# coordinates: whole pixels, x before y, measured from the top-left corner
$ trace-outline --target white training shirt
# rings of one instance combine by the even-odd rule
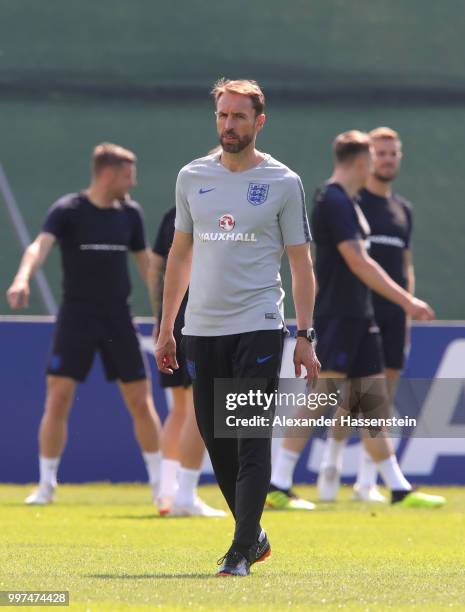
[[[175,228],[180,231],[193,234],[193,260],[183,335],[215,336],[282,328],[284,319],[283,301],[284,297],[279,270],[284,246],[306,244],[311,240],[305,205],[305,197],[300,177],[287,167],[269,155],[258,165],[244,172],[231,172],[219,162],[219,152],[193,161],[180,170],[176,186],[176,213]]]

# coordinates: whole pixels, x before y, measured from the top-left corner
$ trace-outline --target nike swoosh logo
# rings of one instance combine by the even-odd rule
[[[200,188],[199,190],[199,194],[204,194],[212,191],[216,189],[217,188],[212,188],[206,189]]]
[[[273,354],[270,354],[270,355],[263,357],[257,357],[257,361],[256,359],[257,364],[261,364],[264,363],[273,357]]]

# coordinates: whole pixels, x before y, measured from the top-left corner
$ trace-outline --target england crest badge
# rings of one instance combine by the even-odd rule
[[[249,187],[247,197],[248,202],[255,206],[263,204],[266,200],[268,195],[269,189],[269,184],[249,183]]]

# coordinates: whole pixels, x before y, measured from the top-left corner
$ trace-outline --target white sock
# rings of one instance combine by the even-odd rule
[[[271,484],[278,488],[286,490],[291,488],[293,479],[293,475],[297,461],[298,461],[300,454],[290,450],[285,449],[281,447],[278,451],[273,467],[272,471]]]
[[[190,506],[194,504],[196,496],[196,490],[200,475],[200,470],[189,469],[180,467],[178,471],[178,489],[175,500],[175,505],[180,506]]]
[[[40,484],[49,484],[56,488],[57,482],[57,473],[59,464],[61,457],[53,458],[47,458],[40,456],[39,458]]]
[[[160,480],[160,474],[161,454],[160,450],[155,452],[144,452],[142,453],[148,475],[149,481],[152,486],[156,486]]]
[[[324,467],[331,466],[335,466],[339,471],[342,467],[342,455],[345,445],[345,440],[339,441],[332,437],[328,437],[326,441],[321,464],[320,470]]]
[[[395,453],[388,458],[378,463],[377,466],[384,481],[387,487],[392,490],[411,490],[411,486],[404,476],[398,464]]]
[[[159,497],[164,498],[174,498],[177,488],[177,473],[180,466],[180,461],[162,458],[161,463]]]
[[[357,475],[356,484],[359,488],[364,488],[368,489],[376,485],[378,472],[376,463],[372,459],[364,447],[362,446],[359,458],[359,463]]]

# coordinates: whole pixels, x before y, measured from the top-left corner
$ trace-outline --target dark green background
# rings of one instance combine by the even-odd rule
[[[164,210],[174,204],[174,183],[179,167],[216,145],[213,109],[207,93],[217,76],[254,77],[262,83],[268,96],[268,122],[258,145],[301,174],[308,196],[331,172],[330,144],[335,134],[351,128],[366,129],[386,124],[400,131],[406,156],[396,188],[414,203],[415,219],[414,251],[418,294],[432,303],[439,318],[465,318],[465,292],[462,281],[465,217],[464,206],[465,178],[463,155],[465,139],[465,5],[457,0],[436,3],[366,0],[354,2],[331,0],[280,2],[274,0],[225,4],[205,1],[160,3],[143,0],[67,3],[57,0],[0,0],[0,158],[31,235],[37,232],[48,206],[60,195],[87,186],[90,152],[97,141],[111,140],[137,151],[139,183],[133,194],[144,206],[150,242]],[[0,314],[10,312],[3,295],[18,265],[20,249],[0,199]],[[134,306],[137,314],[149,314],[149,304],[140,282],[134,277]],[[59,293],[59,259],[55,252],[45,268],[56,297]],[[45,312],[35,289],[28,313]],[[287,316],[294,314],[288,300]]]

